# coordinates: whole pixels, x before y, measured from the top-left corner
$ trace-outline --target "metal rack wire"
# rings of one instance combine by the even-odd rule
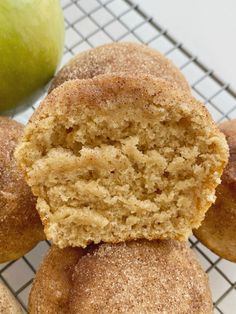
[[[61,0],[65,18],[66,28],[66,38],[64,55],[62,65],[68,61],[74,54],[91,47],[114,41],[130,41],[141,42],[153,47],[167,55],[183,72],[191,84],[194,96],[203,101],[215,120],[219,122],[228,119],[236,118],[236,93],[211,70],[206,67],[197,57],[193,55],[179,42],[174,39],[168,31],[161,26],[130,0]],[[236,265],[220,258],[211,252],[200,243],[193,236],[190,240],[190,247],[195,251],[203,267],[209,275],[215,309],[215,313],[234,314],[236,306]],[[34,275],[40,263],[50,244],[46,241],[41,243],[30,252],[19,260],[0,265],[0,279],[15,295],[26,312],[28,295]],[[39,104],[40,100],[22,113],[13,115],[16,120],[25,123]]]

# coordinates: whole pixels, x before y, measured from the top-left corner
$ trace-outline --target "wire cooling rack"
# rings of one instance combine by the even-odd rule
[[[66,63],[73,55],[91,47],[114,41],[132,41],[144,43],[160,51],[166,55],[180,68],[191,84],[194,96],[203,101],[215,120],[219,122],[228,119],[236,118],[236,93],[225,83],[184,47],[181,43],[177,41],[162,27],[131,1],[127,0],[61,0],[65,18],[66,28],[66,35],[64,55],[62,65]],[[220,258],[211,252],[193,237],[190,240],[190,245],[197,255],[204,269],[208,274],[212,291],[215,313],[236,314],[236,265]],[[7,285],[17,298],[26,312],[28,296],[35,273],[50,244],[45,240],[19,260],[4,264],[0,264],[0,280]],[[40,100],[22,113],[13,115],[16,120],[25,124],[39,104]]]

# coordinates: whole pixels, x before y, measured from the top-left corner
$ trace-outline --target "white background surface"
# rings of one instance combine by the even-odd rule
[[[170,31],[173,36],[187,47],[193,54],[198,56],[209,68],[214,70],[220,77],[228,83],[236,90],[236,0],[133,0],[133,2],[138,4],[163,27]]]

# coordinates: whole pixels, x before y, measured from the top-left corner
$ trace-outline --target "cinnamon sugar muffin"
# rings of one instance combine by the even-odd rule
[[[185,240],[189,235],[193,227],[198,227],[204,217],[206,211],[215,200],[215,187],[219,184],[221,174],[228,157],[228,147],[224,136],[217,128],[203,105],[191,96],[181,92],[165,81],[149,76],[140,74],[138,78],[131,75],[106,74],[89,80],[76,80],[66,82],[50,93],[42,103],[26,127],[24,135],[16,153],[19,165],[24,172],[26,179],[34,194],[38,197],[37,208],[42,219],[47,237],[61,248],[68,246],[85,246],[92,242],[117,242],[141,238],[152,239],[162,239],[171,238]]]
[[[184,242],[170,241],[143,241],[114,244],[104,244],[90,247],[84,250],[79,248],[68,248],[61,250],[56,247],[52,247],[43,262],[36,275],[30,295],[29,302],[29,309],[31,314],[41,314],[45,313],[52,314],[73,314],[78,313],[129,314],[150,313],[161,314],[165,313],[172,314],[213,314],[211,295],[207,276],[203,271],[192,252]]]
[[[19,141],[24,129],[23,125],[6,117],[0,117],[0,200],[0,263],[19,258],[27,252],[41,240],[44,239],[44,235],[41,222],[35,207],[36,205],[36,200],[25,181],[21,172],[17,166],[13,155],[15,147]]]
[[[60,70],[53,80],[49,90],[49,92],[66,81],[73,79],[87,79],[102,74],[118,72],[127,72],[132,74],[137,73],[143,73],[152,75],[158,78],[164,79],[170,82],[183,91],[190,93],[190,87],[183,75],[173,63],[163,55],[157,51],[143,44],[124,42],[113,43],[107,44],[90,49],[75,56]]]
[[[0,313],[3,314],[24,314],[20,305],[16,300],[12,294],[4,285],[0,283]]]
[[[159,80],[151,76],[142,75],[138,77],[130,75],[107,74],[88,80],[80,80],[68,81],[53,91],[42,103],[27,126],[22,141],[17,150],[16,157],[34,194],[38,197],[37,208],[42,219],[47,237],[61,248],[68,246],[85,246],[92,242],[116,242],[142,238],[150,239],[169,238],[184,240],[189,236],[192,228],[199,226],[207,210],[215,199],[214,193],[228,156],[228,148],[223,134],[219,132],[205,108],[190,95],[184,94],[165,81]]]
[[[221,131],[225,134],[229,146],[230,152],[229,161],[224,171],[222,178],[222,183],[217,187],[216,194],[216,201],[209,210],[200,228],[194,231],[195,236],[211,250],[220,256],[233,262],[236,262],[236,120],[232,120],[220,124],[219,126]]]

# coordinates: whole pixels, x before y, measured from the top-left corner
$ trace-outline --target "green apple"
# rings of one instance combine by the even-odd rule
[[[8,109],[24,103],[41,89],[50,79],[53,75],[62,56],[64,41],[64,20],[59,0],[0,0],[0,111]]]

